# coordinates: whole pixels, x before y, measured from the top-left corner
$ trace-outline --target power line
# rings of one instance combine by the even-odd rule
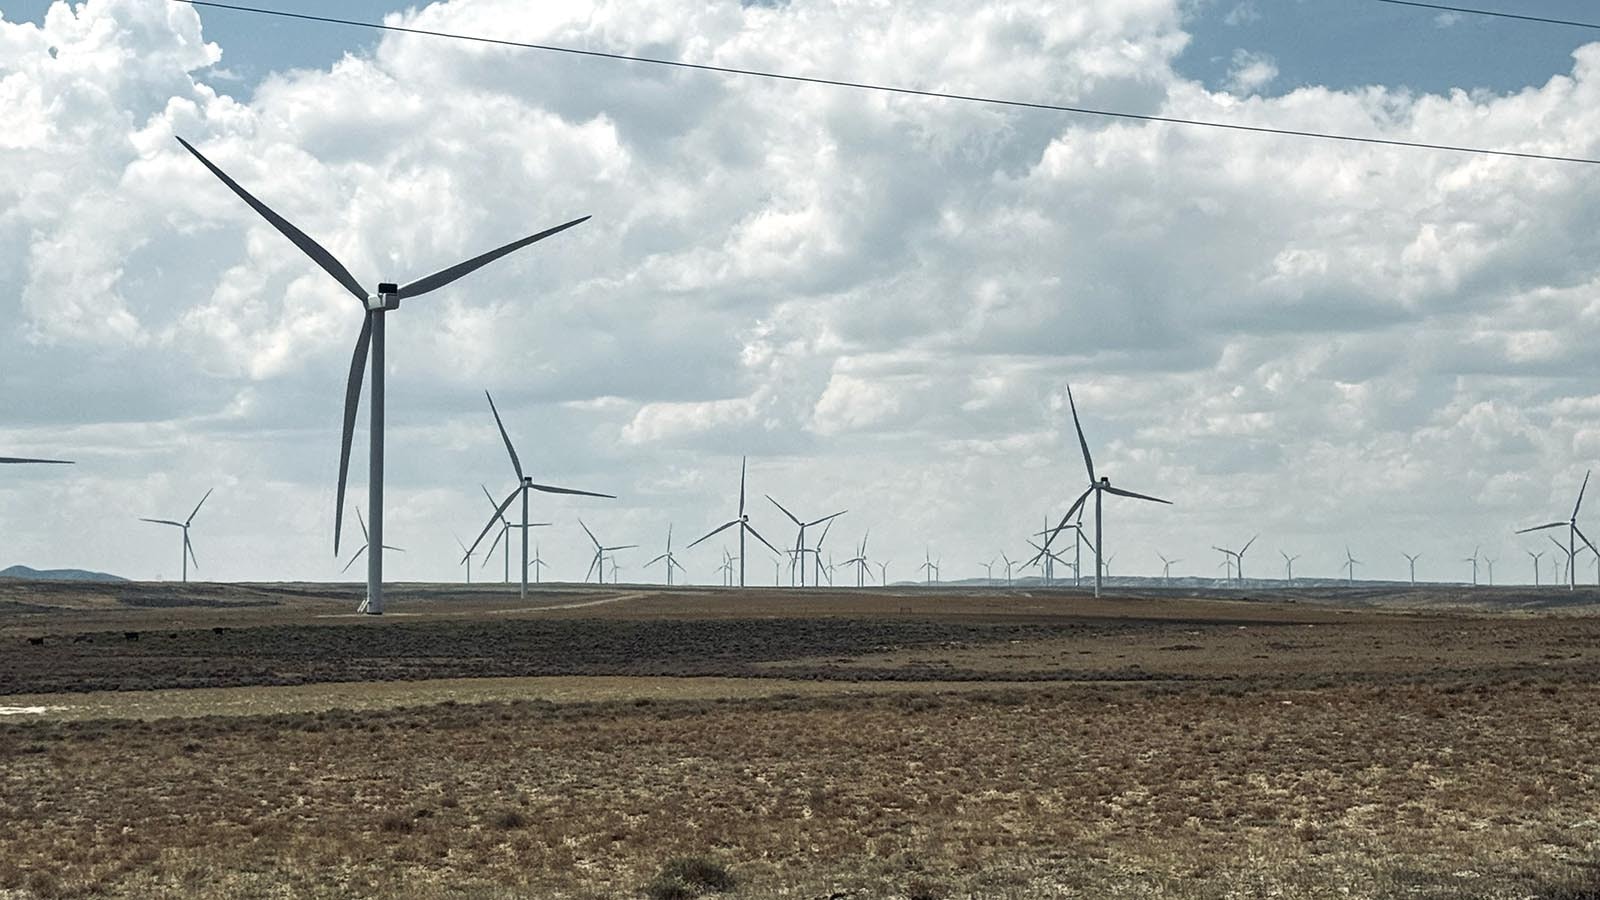
[[[1473,8],[1461,7],[1410,0],[1376,0],[1376,2],[1441,11],[1556,25],[1600,30],[1600,24]]]
[[[1117,119],[1360,144],[1463,153],[1496,157],[1600,165],[1600,159],[1342,134],[1260,126],[971,95],[722,66],[517,41],[457,33],[269,9],[205,0],[170,0],[194,6],[414,35],[444,38],[493,45],[723,74],[953,101]]]

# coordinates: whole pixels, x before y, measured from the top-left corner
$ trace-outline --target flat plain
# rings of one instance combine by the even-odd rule
[[[352,616],[359,589],[348,585],[0,584],[0,852],[0,897],[688,897],[717,885],[749,898],[1394,897],[1600,898],[1600,591],[1375,588],[1216,595],[1148,590],[1095,599],[1072,589],[745,589],[543,586],[524,603],[505,585],[400,585],[384,618]]]

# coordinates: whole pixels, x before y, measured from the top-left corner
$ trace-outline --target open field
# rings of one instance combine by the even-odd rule
[[[1090,598],[1070,592],[679,590],[560,587],[523,603],[501,586],[408,586],[382,620],[351,617],[356,589],[320,586],[0,585],[0,706],[39,710],[0,718],[0,896],[206,896],[641,897],[669,858],[702,857],[727,868],[737,897],[1259,897],[1600,898],[1600,787],[1593,738],[1600,728],[1600,594],[1509,596],[1501,614],[1489,590],[1469,596],[1312,593],[1237,601],[1178,596]]]

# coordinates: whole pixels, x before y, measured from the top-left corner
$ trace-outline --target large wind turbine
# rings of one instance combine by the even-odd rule
[[[664,553],[645,564],[646,568],[659,562],[665,562],[666,586],[673,586],[673,567],[675,566],[681,571],[688,572],[677,561],[672,551],[672,527],[670,523],[667,538],[666,549]]]
[[[493,516],[473,544],[473,550],[499,519],[503,520],[504,511],[517,497],[521,497],[521,555],[522,561],[520,585],[520,594],[524,600],[527,595],[527,569],[529,562],[529,492],[534,491],[549,493],[615,499],[614,495],[535,483],[523,471],[517,454],[490,395],[484,391],[518,480],[518,486],[497,507]]]
[[[585,576],[585,582],[590,573],[596,573],[600,584],[604,584],[604,562],[606,553],[618,550],[635,548],[639,545],[627,545],[603,546],[580,518],[580,525],[590,538],[596,548],[596,552],[588,571]]]
[[[182,530],[182,542],[180,555],[182,562],[182,582],[187,583],[187,566],[192,559],[198,570],[198,562],[195,556],[189,536],[189,529],[196,515],[214,488],[208,490],[193,510],[188,518],[181,522],[166,519],[140,518],[141,521],[177,527]]]
[[[509,556],[511,545],[509,534],[511,530],[522,526],[514,525],[507,519],[497,503],[488,492],[486,486],[480,483],[480,487],[491,508],[495,510],[501,528],[484,555],[486,559],[492,556],[495,549],[504,541],[503,555],[504,583],[509,583]],[[526,527],[545,527],[553,524],[548,522],[529,522]],[[535,565],[536,584],[538,580],[538,569]],[[529,560],[529,565],[533,565],[533,561]]]
[[[1515,533],[1523,534],[1541,530],[1565,527],[1569,530],[1569,539],[1565,549],[1569,562],[1569,590],[1575,590],[1576,582],[1576,567],[1572,562],[1575,558],[1577,550],[1576,540],[1580,540],[1600,557],[1600,550],[1596,550],[1594,545],[1577,526],[1576,521],[1591,472],[1587,471],[1571,516],[1566,522],[1554,522],[1519,530]]]
[[[1168,586],[1170,581],[1170,569],[1173,564],[1183,561],[1180,559],[1168,559],[1158,551],[1157,556],[1163,561],[1163,587]]]
[[[1259,536],[1257,533],[1240,550],[1234,551],[1219,547],[1212,548],[1221,552],[1235,563],[1235,569],[1237,581],[1242,584],[1244,580],[1243,569],[1243,557],[1250,547]]]
[[[745,562],[746,552],[745,537],[746,533],[753,535],[776,554],[781,557],[783,553],[767,541],[749,523],[749,517],[745,510],[746,488],[746,457],[741,457],[741,474],[739,494],[738,513],[736,518],[714,529],[689,545],[686,549],[690,549],[714,535],[730,527],[738,527],[740,544],[739,565],[739,586],[745,587]]]
[[[766,498],[781,510],[798,528],[798,535],[796,545],[796,551],[799,555],[797,561],[799,568],[800,587],[805,585],[804,574],[804,554],[807,550],[804,545],[805,529],[830,521],[846,512],[846,509],[812,521],[804,522],[798,518],[768,494]]]
[[[1299,559],[1301,555],[1290,555],[1280,549],[1280,555],[1284,558],[1286,567],[1286,581],[1291,587],[1293,584],[1292,565],[1295,560]]]
[[[334,554],[339,555],[345,488],[363,375],[370,355],[371,391],[368,491],[371,526],[370,542],[382,545],[383,532],[385,335],[385,312],[399,309],[400,302],[438,289],[510,253],[586,221],[588,215],[520,239],[407,284],[378,282],[375,293],[369,294],[340,261],[310,237],[257,199],[179,136],[178,141],[230,189],[361,302],[365,313],[354,351],[346,389],[336,503]],[[371,614],[383,613],[382,552],[368,554],[368,593],[360,609]]]
[[[1088,488],[1076,500],[1055,530],[1057,532],[1065,528],[1072,517],[1084,505],[1090,494],[1094,495],[1096,533],[1094,551],[1096,565],[1095,596],[1100,596],[1102,579],[1107,561],[1103,546],[1103,521],[1102,506],[1104,493],[1141,500],[1171,505],[1168,501],[1119,488],[1113,487],[1108,477],[1101,476],[1097,478],[1092,459],[1075,406],[1075,401],[1068,384],[1067,393],[1076,431],[1090,483]]]

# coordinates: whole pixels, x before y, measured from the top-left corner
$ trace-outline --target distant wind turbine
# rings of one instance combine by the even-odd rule
[[[931,557],[931,550],[925,550],[925,562],[918,569],[926,573],[926,584],[931,585],[938,579],[938,567]]]
[[[645,564],[646,568],[659,562],[665,562],[666,586],[673,586],[673,567],[676,566],[680,570],[687,572],[676,560],[672,551],[672,527],[669,523],[669,529],[667,537],[666,552]]]
[[[1173,564],[1183,561],[1180,559],[1169,559],[1158,552],[1157,554],[1163,563],[1163,587],[1168,586],[1170,582],[1170,569]]]
[[[1241,583],[1244,581],[1243,564],[1244,555],[1259,536],[1257,533],[1240,550],[1234,551],[1219,547],[1212,548],[1221,552],[1227,557],[1231,557],[1235,564],[1236,580]]]
[[[1533,565],[1534,583],[1536,587],[1540,586],[1540,575],[1539,568],[1540,560],[1544,554],[1544,550],[1537,553],[1531,551],[1524,551],[1530,556]]]
[[[856,570],[857,588],[865,587],[866,582],[871,580],[870,565],[866,557],[866,550],[870,529],[864,535],[853,558],[843,563],[847,566],[854,566]]]
[[[1096,530],[1094,550],[1096,562],[1095,597],[1100,595],[1103,571],[1109,566],[1109,559],[1104,555],[1102,502],[1105,493],[1141,500],[1171,505],[1169,501],[1114,487],[1107,476],[1097,478],[1092,459],[1076,410],[1069,384],[1067,390],[1074,423],[1090,484],[1083,494],[1079,496],[1057,527],[1057,532],[1065,528],[1072,517],[1084,505],[1091,493],[1095,497],[1095,526]]]
[[[1570,519],[1564,522],[1554,522],[1519,530],[1516,534],[1524,534],[1536,531],[1564,527],[1568,528],[1568,541],[1565,552],[1569,562],[1569,590],[1575,590],[1576,582],[1576,566],[1571,564],[1577,553],[1577,540],[1580,539],[1593,552],[1600,556],[1600,550],[1596,550],[1594,545],[1577,526],[1576,521],[1591,473],[1587,471]]]
[[[488,492],[486,486],[480,483],[480,487],[491,508],[495,510],[495,514],[502,527],[485,553],[485,559],[490,558],[497,547],[504,541],[503,552],[504,583],[509,584],[509,556],[511,547],[510,530],[525,527],[511,523],[497,503]],[[550,522],[529,522],[525,528],[550,526]],[[537,577],[537,566],[535,572]]]
[[[604,584],[604,562],[607,554],[618,550],[635,548],[639,545],[627,545],[603,546],[594,534],[580,518],[580,525],[590,538],[596,549],[595,555],[585,576],[586,582],[590,574],[598,574],[598,583]]]
[[[359,507],[356,507],[356,514],[363,537],[363,544],[341,570],[341,574],[348,571],[362,556],[367,554],[371,543],[371,538],[366,525],[360,514]],[[388,551],[405,552],[402,548],[385,544],[381,548]],[[358,606],[358,612],[367,612],[364,608]]]
[[[541,582],[541,569],[547,567],[548,564],[542,560],[540,553],[539,546],[535,543],[534,556],[529,562],[529,566],[533,571],[536,585]]]
[[[467,584],[471,585],[471,552],[461,540],[458,536],[453,535],[463,554],[460,564],[464,566],[465,580]]]
[[[1006,575],[1006,584],[1008,588],[1013,586],[1013,563],[1006,554],[1002,552],[1000,557],[1004,564]]]
[[[371,381],[369,476],[369,512],[373,520],[369,540],[382,546],[384,531],[383,508],[384,458],[385,312],[398,309],[401,301],[434,291],[510,253],[586,221],[587,215],[520,239],[407,284],[380,282],[371,295],[331,253],[243,188],[180,136],[177,140],[215,176],[363,304],[364,316],[354,351],[346,389],[336,503],[334,554],[339,555],[346,478],[364,372],[370,357]],[[361,610],[374,615],[383,613],[382,553],[371,553],[368,562],[368,593]]]
[[[795,551],[798,555],[795,564],[799,566],[800,586],[805,586],[805,564],[804,555],[807,551],[804,540],[806,529],[820,524],[827,523],[846,512],[846,509],[812,521],[803,521],[798,518],[769,495],[765,496],[798,527],[798,534]]]
[[[1471,583],[1474,587],[1478,586],[1478,571],[1479,553],[1480,547],[1475,547],[1473,555],[1462,560],[1471,564],[1472,570],[1472,579]]]
[[[192,560],[198,570],[198,562],[193,550],[189,535],[189,529],[196,515],[214,489],[209,489],[193,510],[188,518],[182,522],[163,519],[141,518],[140,521],[177,527],[182,530],[182,540],[180,556],[182,561],[182,580],[186,584],[188,563]]]
[[[993,576],[993,570],[996,560],[991,561],[979,564],[986,570],[986,576],[985,580],[987,586],[993,586],[994,579]]]
[[[1350,586],[1354,586],[1354,572],[1356,566],[1362,564],[1360,560],[1354,558],[1348,546],[1347,547],[1347,559],[1344,567],[1348,569]]]
[[[880,584],[884,587],[890,586],[887,577],[887,566],[893,560],[885,560],[878,563],[880,570]]]
[[[1420,554],[1407,554],[1402,552],[1403,556],[1408,559],[1410,578],[1410,584],[1414,587],[1416,582],[1415,571],[1416,560],[1420,558]]]
[[[736,518],[714,529],[689,545],[687,549],[691,549],[698,544],[728,528],[738,527],[740,545],[739,586],[745,586],[745,567],[744,562],[746,555],[745,537],[746,533],[754,536],[780,557],[784,554],[771,544],[749,524],[749,515],[745,512],[746,482],[746,458],[742,457],[738,507],[738,513]]]
[[[1284,559],[1286,567],[1286,580],[1291,587],[1294,581],[1292,571],[1292,566],[1294,561],[1300,558],[1300,554],[1294,555],[1290,555],[1280,549],[1280,554]]]
[[[521,560],[520,594],[525,600],[528,586],[527,569],[529,562],[529,495],[532,490],[547,493],[614,499],[614,495],[536,483],[524,473],[520,461],[490,394],[485,390],[485,395],[509,456],[518,481],[517,487],[497,506],[495,514],[486,525],[472,546],[474,550],[498,521],[502,520],[507,507],[520,496],[521,500]]]
[[[1484,559],[1487,568],[1488,582],[1489,586],[1494,586],[1494,567],[1495,559],[1486,557]]]

